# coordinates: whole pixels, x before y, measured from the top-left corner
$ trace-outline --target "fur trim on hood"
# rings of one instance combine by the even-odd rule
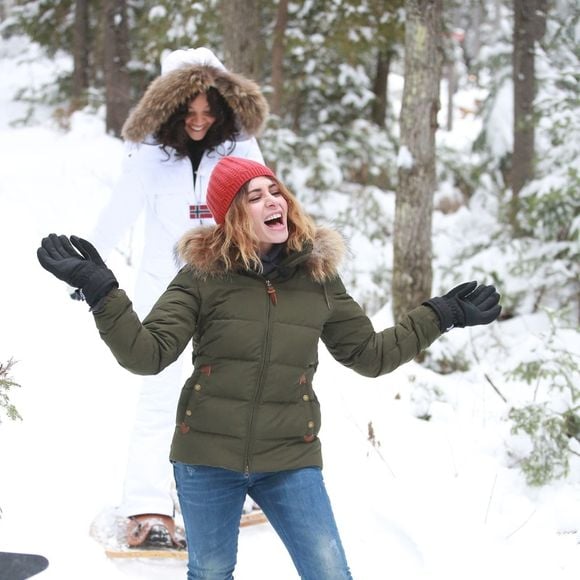
[[[197,65],[182,66],[163,75],[152,81],[142,98],[131,112],[122,129],[122,135],[126,140],[137,143],[143,142],[148,135],[155,133],[179,106],[187,102],[197,93],[204,92],[211,87],[215,87],[221,94],[234,112],[241,132],[247,137],[257,136],[265,123],[269,112],[268,104],[259,87],[255,82],[237,74],[208,65]]]
[[[191,267],[197,277],[203,279],[222,276],[227,273],[223,263],[210,248],[213,233],[218,226],[206,226],[192,229],[182,237],[175,248],[176,256],[187,265]],[[320,227],[316,231],[312,249],[301,265],[315,282],[323,283],[336,277],[341,263],[346,255],[346,245],[342,236],[334,230]]]

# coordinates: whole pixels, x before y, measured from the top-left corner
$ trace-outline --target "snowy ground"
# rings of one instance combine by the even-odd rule
[[[2,283],[0,287],[0,361],[14,358],[13,378],[22,386],[12,397],[24,421],[0,423],[0,551],[43,553],[51,563],[38,580],[185,579],[184,562],[110,561],[87,532],[92,520],[104,507],[118,502],[139,380],[118,367],[98,337],[86,305],[70,301],[62,285],[38,266],[35,253],[41,237],[51,232],[72,233],[88,230],[105,200],[119,165],[120,144],[104,134],[101,120],[79,114],[66,134],[44,121],[27,128],[12,128],[9,122],[22,114],[22,107],[11,102],[12,88],[46,73],[41,62],[16,66],[1,44],[0,77],[9,80],[0,91],[0,176]],[[492,346],[499,333],[513,347],[546,323],[540,316],[502,322],[483,329],[452,331],[447,340],[464,340],[479,352],[480,364],[465,373],[442,377],[412,363],[379,380],[364,379],[334,363],[323,348],[316,388],[322,403],[325,476],[353,573],[356,580],[438,580],[506,578],[577,580],[580,576],[580,473],[576,464],[569,479],[538,489],[527,488],[519,471],[509,467],[505,452],[505,405],[483,377],[497,367],[498,351]],[[286,552],[269,525],[242,529],[236,580],[294,580],[297,576]],[[118,255],[109,262],[124,287],[131,289],[134,273]],[[442,394],[436,401],[423,398],[422,385],[437,384]],[[390,323],[388,304],[374,319],[377,328]],[[419,405],[426,405],[432,420],[416,419]],[[370,421],[375,431],[374,445],[368,439]],[[462,216],[464,227],[469,227],[469,215]]]

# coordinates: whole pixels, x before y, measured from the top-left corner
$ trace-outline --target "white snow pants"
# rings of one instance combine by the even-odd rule
[[[128,457],[122,499],[119,511],[122,515],[127,516],[149,513],[156,513],[170,516],[174,516],[174,503],[171,485],[173,478],[169,456],[170,445],[174,430],[176,408],[183,379],[182,375],[184,362],[191,354],[191,350],[186,348],[182,356],[160,374],[143,378],[136,411],[135,421],[129,444]],[[141,319],[148,313],[154,303],[164,291],[173,276],[153,276],[141,270],[137,278],[134,307]]]

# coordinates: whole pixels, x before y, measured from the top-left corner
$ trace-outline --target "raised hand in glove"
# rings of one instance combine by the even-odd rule
[[[499,316],[501,309],[499,302],[500,296],[495,287],[490,285],[480,285],[475,281],[460,284],[443,296],[430,299],[423,303],[434,309],[439,318],[441,331],[445,332],[454,327],[462,327],[488,324],[492,322]]]
[[[91,309],[114,288],[118,288],[118,283],[112,271],[108,269],[92,243],[72,235],[70,239],[63,235],[50,234],[42,240],[41,246],[37,251],[37,256],[42,267],[64,282],[75,288],[79,288]]]

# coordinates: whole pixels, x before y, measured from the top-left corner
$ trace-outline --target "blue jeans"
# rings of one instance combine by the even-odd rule
[[[352,580],[320,469],[313,467],[285,471],[247,474],[219,468],[174,463],[174,472],[179,500],[184,520],[189,553],[188,580],[231,580],[236,563],[239,525],[246,493],[261,507],[286,547],[302,580]]]

